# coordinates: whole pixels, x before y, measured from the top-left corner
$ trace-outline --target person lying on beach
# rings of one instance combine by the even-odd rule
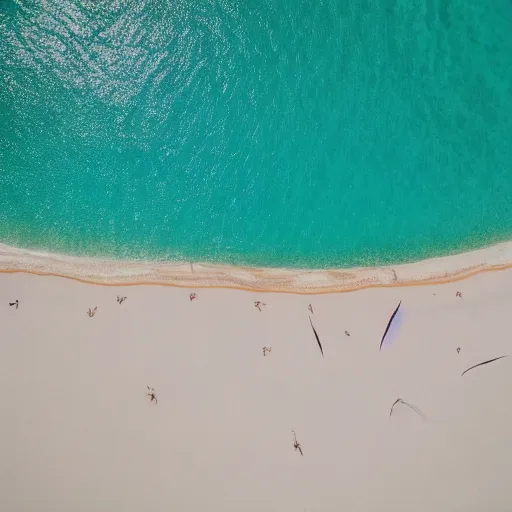
[[[456,293],[456,297],[458,297],[462,299],[462,295],[460,291],[457,291]]]
[[[158,402],[157,398],[156,397],[154,388],[147,386],[148,391],[149,391],[146,395],[150,397],[150,403],[156,402],[154,403],[157,404]]]
[[[349,331],[345,330],[345,335],[349,337],[350,337],[350,335]]]
[[[10,307],[15,306],[17,310],[19,306],[19,302],[18,300],[14,301],[16,302],[10,303],[9,304]]]
[[[308,310],[313,314],[314,314],[313,309],[311,304],[308,305]]]
[[[263,307],[267,306],[266,305],[266,304],[259,301],[255,301],[254,304],[255,307],[261,312]]]
[[[89,310],[87,312],[88,316],[92,318],[96,314],[97,308],[98,307],[94,307],[94,309],[89,308]]]
[[[124,297],[117,296],[117,300],[118,304],[122,304],[127,298],[126,296],[122,296]]]
[[[271,352],[271,347],[265,347],[267,346],[263,347],[263,355],[266,356],[266,354]]]
[[[196,293],[191,293],[189,296],[190,301],[192,301],[196,299],[197,297]]]
[[[303,454],[300,443],[298,443],[296,436],[296,434],[294,430],[292,430],[294,437],[294,447],[296,452],[298,449],[302,457],[303,455]]]

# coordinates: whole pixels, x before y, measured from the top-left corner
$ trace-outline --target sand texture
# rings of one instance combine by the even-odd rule
[[[54,275],[66,277],[84,282],[108,285],[156,284],[186,287],[216,287],[263,291],[287,292],[308,294],[347,291],[371,287],[438,283],[463,279],[483,271],[509,268],[512,264],[512,242],[496,245],[476,251],[402,265],[379,267],[319,270],[238,267],[223,265],[213,265],[202,263],[161,263],[141,261],[118,261],[62,255],[20,249],[0,244],[0,272],[22,271],[42,275]]]
[[[512,316],[512,270],[482,273],[459,282],[433,285],[363,289],[352,293],[316,295],[278,294],[237,290],[139,286],[98,286],[61,278],[17,273],[0,274],[0,404],[0,511],[104,512],[177,511],[261,512],[328,511],[455,512],[507,511],[512,509],[512,406],[508,395],[512,386],[512,356],[461,374],[467,367],[510,352]],[[378,348],[389,317],[401,299],[403,323],[391,347]],[[427,420],[400,403],[388,414],[397,397],[417,406]],[[310,315],[325,350],[322,357],[310,326]],[[146,386],[154,386],[158,404],[150,404]],[[304,456],[294,450],[292,428],[296,431]],[[266,303],[261,312],[254,307],[254,300]],[[85,313],[92,307],[99,308],[92,319]],[[116,295],[127,296],[125,303],[118,305]],[[264,358],[262,350],[265,345],[273,349]],[[189,301],[190,292],[197,293],[197,300]],[[19,309],[8,304],[18,299]]]

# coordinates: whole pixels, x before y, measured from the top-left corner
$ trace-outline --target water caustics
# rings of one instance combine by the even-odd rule
[[[105,3],[88,0],[18,0],[0,5],[0,63],[3,81],[0,90],[0,241],[17,246],[75,254],[120,258],[172,259],[277,266],[329,267],[382,264],[409,261],[471,248],[510,238],[512,231],[512,97],[510,93],[512,41],[510,1],[497,0],[491,9],[481,1],[340,2],[336,0],[237,2],[233,0],[159,2],[119,0]]]

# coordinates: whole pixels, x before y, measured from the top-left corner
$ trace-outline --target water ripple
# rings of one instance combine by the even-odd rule
[[[510,94],[512,40],[510,3],[500,0],[492,8],[476,0],[398,2],[313,0],[242,3],[233,0],[175,1],[15,0],[0,7],[0,62],[3,84],[0,90],[0,106],[4,117],[0,132],[0,236],[5,242],[68,252],[118,256],[201,259],[264,264],[317,266],[366,264],[408,260],[494,241],[512,235],[512,179],[512,98]]]

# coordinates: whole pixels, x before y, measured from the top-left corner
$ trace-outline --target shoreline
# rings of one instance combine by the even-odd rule
[[[428,259],[413,263],[376,267],[325,269],[305,269],[246,267],[188,262],[178,263],[100,259],[65,255],[21,249],[0,243],[0,273],[24,273],[60,277],[97,285],[114,286],[155,285],[194,288],[225,288],[252,291],[303,294],[314,294],[348,292],[366,288],[438,284],[460,280],[485,271],[502,270],[512,267],[512,242],[505,242],[485,248],[455,255]]]

